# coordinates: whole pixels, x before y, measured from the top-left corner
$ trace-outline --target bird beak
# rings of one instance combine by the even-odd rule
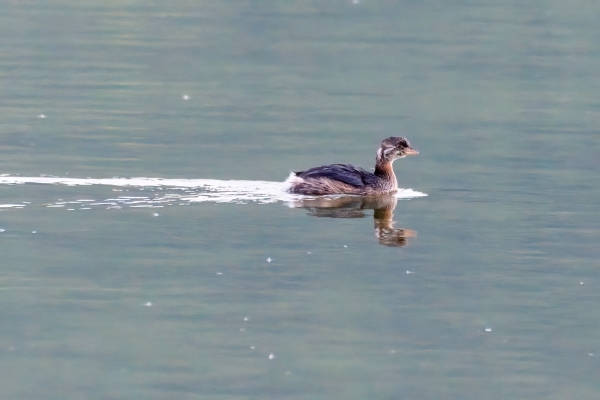
[[[418,155],[419,153],[420,152],[416,150],[411,147],[407,147],[409,148],[404,149],[404,154],[407,155]]]

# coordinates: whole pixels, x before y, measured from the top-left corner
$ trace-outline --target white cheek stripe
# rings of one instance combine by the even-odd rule
[[[384,153],[386,156],[393,151],[394,151],[394,150],[393,146],[392,148],[388,148],[384,150]]]

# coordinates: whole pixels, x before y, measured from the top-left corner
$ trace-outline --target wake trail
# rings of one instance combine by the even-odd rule
[[[232,203],[244,204],[250,202],[262,203],[291,202],[307,196],[291,194],[285,191],[287,184],[282,182],[234,180],[192,179],[170,179],[141,177],[131,178],[109,178],[105,179],[83,178],[70,178],[43,176],[37,177],[29,177],[2,175],[0,179],[0,185],[21,185],[32,184],[78,186],[102,185],[117,188],[138,188],[142,190],[148,189],[155,192],[151,195],[135,196],[118,196],[100,201],[85,199],[73,201],[59,201],[45,206],[50,207],[69,207],[86,206],[82,209],[87,209],[91,206],[103,206],[107,208],[138,207],[161,207],[175,203],[186,204],[201,202]],[[399,189],[396,198],[405,199],[427,196],[427,194],[409,189]],[[22,204],[0,204],[0,207],[24,207],[28,202]],[[123,191],[118,189],[112,190],[118,192]]]

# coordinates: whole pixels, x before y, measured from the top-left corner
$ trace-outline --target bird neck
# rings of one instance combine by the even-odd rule
[[[393,186],[397,186],[397,182],[395,174],[392,166],[393,162],[386,161],[382,160],[377,160],[374,174],[385,181],[392,182]]]

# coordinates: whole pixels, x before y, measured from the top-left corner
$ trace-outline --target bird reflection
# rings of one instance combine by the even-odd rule
[[[293,201],[289,204],[295,208],[304,208],[308,210],[307,215],[318,217],[341,218],[361,218],[366,217],[365,210],[374,210],[374,221],[375,235],[381,245],[392,247],[405,247],[408,243],[408,238],[416,237],[416,231],[408,229],[394,228],[393,213],[398,200],[394,195],[379,195],[377,196],[346,196],[307,198]]]

